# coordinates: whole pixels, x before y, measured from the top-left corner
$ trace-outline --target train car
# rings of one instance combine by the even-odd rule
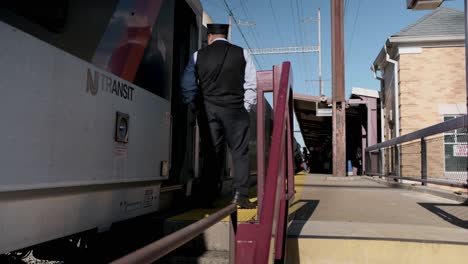
[[[43,2],[18,0],[0,2],[0,92],[0,110],[3,114],[0,136],[2,144],[0,151],[0,254],[92,229],[106,230],[113,223],[158,211],[163,203],[160,198],[179,185],[184,185],[196,170],[195,161],[196,135],[194,117],[180,101],[179,83],[180,75],[191,53],[202,46],[202,6],[198,0],[144,0],[140,1],[122,0],[58,0]]]
[[[176,200],[190,196],[201,176],[203,157],[195,115],[188,110],[181,100],[179,80],[190,55],[205,44],[206,29],[202,23],[210,21],[198,0],[101,0],[57,0],[38,3],[22,0],[0,2],[0,92],[0,110],[3,114],[0,136],[2,144],[0,151],[0,254],[14,251],[23,252],[38,244],[91,230],[108,230],[111,224],[171,208]],[[251,144],[252,176],[256,176],[256,115],[251,113]],[[232,165],[227,158],[226,169],[220,179],[220,188],[230,182]],[[272,108],[266,103],[266,131],[272,130]],[[268,147],[272,134],[266,133],[266,142]]]

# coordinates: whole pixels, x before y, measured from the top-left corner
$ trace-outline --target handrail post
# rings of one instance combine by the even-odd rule
[[[279,191],[280,189],[279,198],[279,211],[277,215],[276,223],[276,227],[275,256],[275,260],[281,259],[283,255],[284,247],[285,231],[284,227],[286,226],[287,217],[285,211],[287,211],[287,202],[286,183],[288,167],[288,161],[287,157],[289,150],[288,137],[287,132],[288,132],[286,127],[285,132],[285,136],[286,138],[284,144],[286,145],[284,149],[283,155],[281,159],[282,165],[282,170],[280,173],[280,182]]]
[[[425,137],[422,137],[421,140],[421,179],[423,180],[422,183],[423,186],[425,186],[428,184],[424,181],[427,180],[427,152],[426,141]]]
[[[285,142],[287,145],[283,154],[283,173],[281,178],[281,182],[280,205],[277,223],[275,254],[275,261],[284,262],[285,257],[287,233],[288,211],[290,200],[294,198],[294,182],[293,153],[293,116],[292,112],[293,106],[293,99],[291,95],[288,100],[286,112],[288,113],[286,122],[285,135],[286,137]],[[288,88],[290,94],[292,94],[292,90]]]
[[[289,120],[288,124],[289,126],[289,130],[288,139],[289,137],[288,145],[290,149],[288,160],[289,161],[288,166],[289,166],[288,173],[288,192],[289,196],[288,199],[293,199],[294,197],[295,191],[294,186],[295,188],[294,169],[293,161],[294,159],[294,149],[293,145],[294,133],[294,124],[293,119],[294,121],[293,108],[294,106],[293,101],[293,97],[294,96],[290,96],[289,105]],[[290,94],[293,95],[293,91],[291,87],[290,89]]]
[[[266,113],[265,102],[265,93],[273,90],[273,79],[272,81],[273,71],[269,70],[270,71],[261,71],[257,72],[257,97],[256,116],[257,114],[256,123],[256,127],[257,131],[256,135],[257,141],[257,190],[258,216],[259,218],[263,207],[263,200],[265,184],[266,173],[265,166],[266,162],[265,155],[265,147],[266,137],[265,128],[266,124],[265,123],[266,119],[265,117]]]
[[[371,166],[370,162],[366,162],[371,158],[369,158],[371,154],[369,153],[371,152],[365,151],[365,155],[363,156],[363,160],[366,160],[365,165],[367,167],[363,168],[364,172],[364,175],[371,175],[373,174],[372,165]]]
[[[385,149],[383,148],[381,149],[379,149],[380,166],[380,172],[379,170],[380,176],[380,177],[385,176],[385,171],[386,173],[385,166]]]
[[[265,115],[264,96],[264,92],[261,86],[257,88],[257,141],[257,194],[258,214],[260,214],[263,206],[263,199],[265,176]]]

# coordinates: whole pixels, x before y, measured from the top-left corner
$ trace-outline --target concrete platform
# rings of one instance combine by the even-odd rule
[[[306,203],[297,212],[293,224],[297,225],[304,221],[355,223],[366,223],[396,225],[410,225],[416,227],[423,226],[454,229],[461,233],[468,232],[468,211],[468,207],[457,202],[425,193],[421,193],[402,189],[388,187],[360,177],[349,177],[338,178],[319,175],[312,175],[308,176],[295,176],[304,178],[297,181],[297,187],[302,188],[298,202]],[[468,243],[468,233],[464,241]]]
[[[464,263],[468,257],[468,206],[455,201],[428,194],[383,185],[362,177],[334,177],[326,175],[309,175],[305,176],[296,176],[298,193],[297,202],[292,206],[296,207],[296,214],[288,230],[287,253],[288,263],[438,263],[443,260],[447,263]]]

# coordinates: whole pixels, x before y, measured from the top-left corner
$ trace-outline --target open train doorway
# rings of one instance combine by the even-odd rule
[[[199,29],[197,22],[197,17],[192,8],[186,1],[176,1],[175,5],[173,67],[173,75],[171,97],[172,133],[171,142],[172,146],[171,151],[171,158],[170,181],[171,184],[187,185],[187,194],[190,194],[190,187],[192,179],[196,177],[198,172],[197,143],[196,116],[187,107],[182,101],[182,97],[180,85],[180,80],[189,58],[198,48],[200,44]]]

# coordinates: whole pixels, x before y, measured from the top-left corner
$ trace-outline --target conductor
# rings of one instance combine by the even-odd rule
[[[242,208],[256,208],[255,204],[249,201],[248,196],[250,167],[249,152],[250,131],[249,126],[249,112],[255,109],[256,101],[256,69],[251,57],[246,50],[228,42],[226,38],[230,25],[222,24],[208,24],[208,46],[196,52],[191,56],[183,74],[181,82],[183,100],[192,111],[197,111],[203,146],[206,150],[206,158],[209,162],[209,166],[205,166],[204,181],[202,180],[203,187],[207,188],[216,184],[223,168],[224,152],[224,141],[228,144],[233,160],[234,169],[233,182],[234,192],[232,202]],[[203,195],[212,202],[216,196],[208,192]]]

